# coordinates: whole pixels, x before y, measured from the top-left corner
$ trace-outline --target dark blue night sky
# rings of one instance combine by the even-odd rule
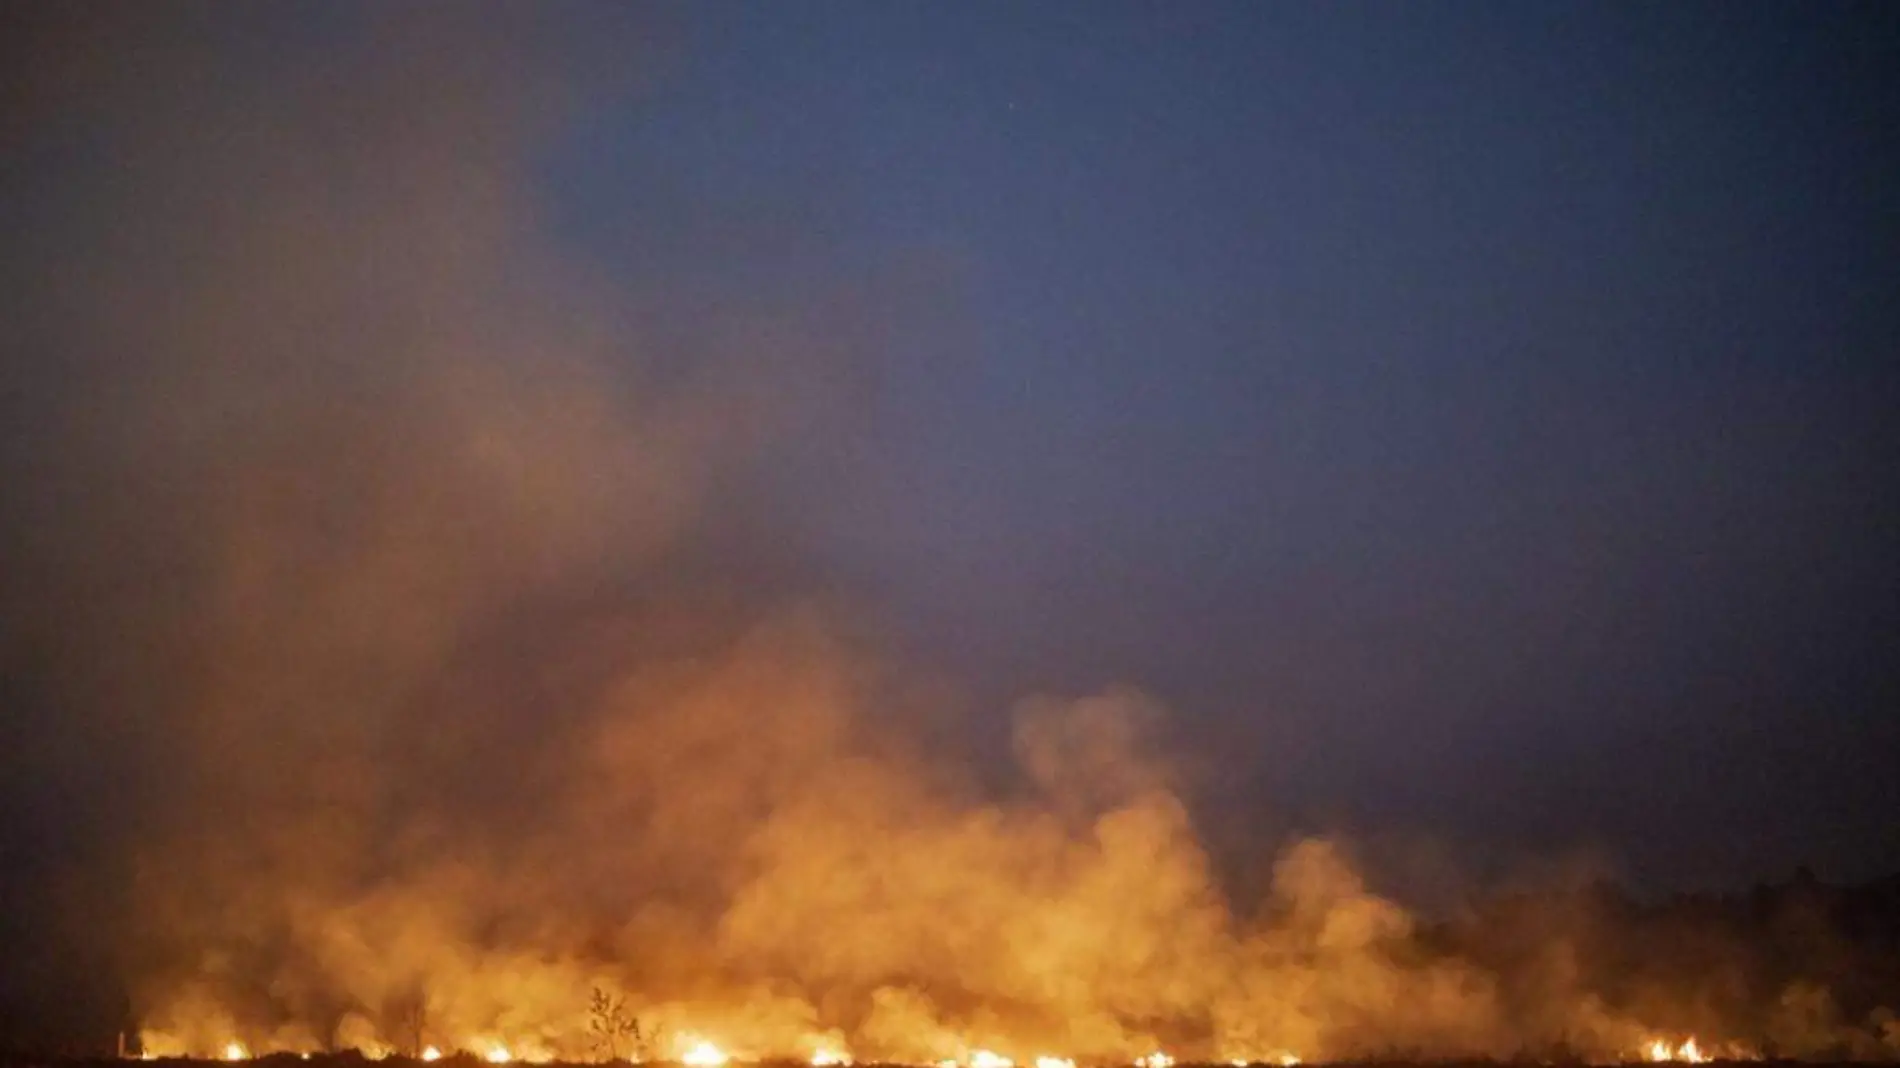
[[[803,412],[744,464],[707,464],[700,525],[664,575],[720,574],[748,600],[836,604],[877,658],[954,695],[948,742],[974,764],[1007,753],[1008,707],[1024,695],[1138,686],[1171,710],[1165,741],[1184,755],[1194,813],[1221,863],[1244,878],[1292,831],[1340,831],[1403,855],[1418,842],[1491,876],[1536,859],[1582,855],[1642,887],[1740,886],[1806,865],[1836,880],[1900,871],[1900,7],[1888,4],[834,3],[364,8],[356,6],[8,5],[0,206],[8,334],[0,399],[0,684],[5,912],[23,918],[136,823],[144,732],[219,659],[196,647],[221,496],[207,489],[246,463],[303,473],[235,481],[282,505],[318,575],[381,504],[287,488],[358,460],[372,473],[426,452],[379,417],[410,384],[384,343],[434,350],[509,334],[541,293],[583,294],[607,380],[688,393],[732,367],[737,394]],[[603,585],[534,601],[540,633],[573,602],[602,615]],[[706,450],[754,433],[739,403]],[[501,363],[531,381],[538,341]],[[536,318],[523,337],[568,336]],[[463,267],[499,246],[499,268]]]
[[[1289,817],[1408,828],[1499,846],[1590,840],[1656,878],[1720,883],[1808,862],[1861,875],[1900,864],[1890,760],[1897,754],[1895,409],[1900,335],[1900,25],[1888,9],[1842,5],[922,5],[690,7],[670,20],[679,51],[637,94],[591,104],[539,172],[551,227],[616,276],[683,289],[681,330],[766,286],[792,290],[814,274],[851,278],[880,303],[871,419],[836,453],[784,472],[809,503],[795,518],[836,581],[874,596],[895,633],[987,694],[1133,680],[1164,698],[1207,752],[1239,835]]]

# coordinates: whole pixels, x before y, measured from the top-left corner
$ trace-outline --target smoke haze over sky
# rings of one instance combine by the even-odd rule
[[[1086,913],[1146,864],[1182,874],[1149,904],[1239,973],[1253,953],[1215,888],[1326,902],[1369,930],[1404,924],[1306,834],[1350,837],[1378,888],[1427,904],[1447,889],[1553,870],[1616,874],[1647,888],[1737,885],[1806,865],[1839,880],[1900,870],[1900,477],[1900,14],[1880,5],[264,5],[4,5],[0,441],[0,930],[12,948],[0,996],[30,1016],[82,985],[82,1015],[144,977],[183,975],[199,938],[311,952],[356,997],[370,981],[295,916],[348,906],[366,930],[474,879],[455,938],[540,916],[609,915],[657,974],[711,983],[669,939],[702,932],[751,966],[792,960],[804,980],[850,983],[899,965],[849,954],[815,963],[801,933],[804,844],[830,843],[838,867],[885,862],[923,898],[943,853],[995,874],[956,891],[998,901],[1036,887]],[[1168,1010],[1139,984],[1078,1000],[1002,967],[970,984],[1079,1018]],[[1503,1028],[1462,1001],[1428,1026],[1483,1046]],[[616,887],[645,901],[719,904],[617,913]],[[889,804],[876,820],[813,785]],[[572,879],[494,881],[569,865]],[[893,945],[923,937],[889,911]],[[541,932],[577,954],[591,934]]]

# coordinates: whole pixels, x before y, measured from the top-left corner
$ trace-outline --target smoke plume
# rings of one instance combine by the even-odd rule
[[[675,294],[630,288],[548,240],[534,193],[536,156],[586,92],[637,93],[672,61],[662,25],[612,25],[627,54],[603,48],[575,72],[525,25],[477,31],[422,10],[354,9],[289,34],[272,13],[127,6],[15,19],[31,40],[7,114],[15,245],[8,310],[19,352],[4,444],[9,745],[36,774],[7,788],[55,845],[35,845],[50,892],[14,912],[49,919],[80,967],[112,976],[149,1051],[509,1049],[515,1056],[592,1057],[590,994],[624,996],[656,1058],[704,1037],[739,1055],[963,1060],[979,1049],[1123,1062],[1158,1049],[1209,1059],[1339,1058],[1397,1051],[1500,1055],[1566,1041],[1596,1057],[1635,1051],[1650,1023],[1594,994],[1562,937],[1514,964],[1434,945],[1415,916],[1368,886],[1338,842],[1300,840],[1278,857],[1266,901],[1231,901],[1195,831],[1189,787],[1167,754],[1165,709],[1133,688],[1026,700],[1015,712],[1013,790],[923,745],[905,725],[936,713],[935,687],[904,672],[806,565],[775,482],[785,455],[820,455],[858,423],[868,333],[848,279],[782,279],[663,332],[646,317]],[[1789,1045],[1849,1026],[1820,987],[1789,987],[1772,1025]],[[608,15],[577,7],[560,33],[592,39]],[[1720,1005],[1693,1021],[1719,1034]]]

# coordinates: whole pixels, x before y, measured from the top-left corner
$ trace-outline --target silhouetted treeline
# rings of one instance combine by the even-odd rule
[[[1508,895],[1489,899],[1422,933],[1428,947],[1465,958],[1496,974],[1507,1005],[1532,1015],[1559,990],[1599,1000],[1609,1013],[1643,1019],[1665,1032],[1739,1044],[1764,1057],[1900,1059],[1900,875],[1852,887],[1829,886],[1802,868],[1790,881],[1731,894],[1683,894],[1645,902],[1606,882],[1576,892]]]

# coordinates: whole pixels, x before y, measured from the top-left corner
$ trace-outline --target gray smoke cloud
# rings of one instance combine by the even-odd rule
[[[1540,962],[1534,1005],[1515,1005],[1498,972],[1424,946],[1416,917],[1369,886],[1338,842],[1302,840],[1278,857],[1264,902],[1230,902],[1199,839],[1159,705],[1136,689],[1025,701],[1016,711],[1010,794],[905,727],[945,711],[937,683],[899,667],[803,558],[783,480],[785,455],[824,455],[860,424],[872,313],[846,280],[795,278],[721,305],[693,331],[652,331],[643,315],[670,294],[630,290],[547,240],[533,192],[535,158],[583,91],[633,92],[673,61],[663,26],[606,9],[563,8],[552,29],[514,9],[483,9],[498,27],[433,9],[220,9],[133,5],[11,15],[24,41],[9,102],[9,320],[15,327],[4,441],[8,799],[10,937],[23,946],[13,1012],[57,1020],[47,991],[92,986],[91,1014],[123,988],[127,1014],[154,1051],[508,1049],[520,1056],[591,1056],[589,994],[612,990],[657,1031],[651,1056],[706,1036],[741,1054],[963,1060],[979,1049],[1121,1061],[1162,1048],[1206,1058],[1346,1057],[1396,1049],[1499,1056],[1562,1036],[1597,1056],[1631,1052],[1650,1037],[1645,1020],[1595,999],[1559,958]],[[1835,1028],[1824,990],[1789,990],[1786,1028]]]

